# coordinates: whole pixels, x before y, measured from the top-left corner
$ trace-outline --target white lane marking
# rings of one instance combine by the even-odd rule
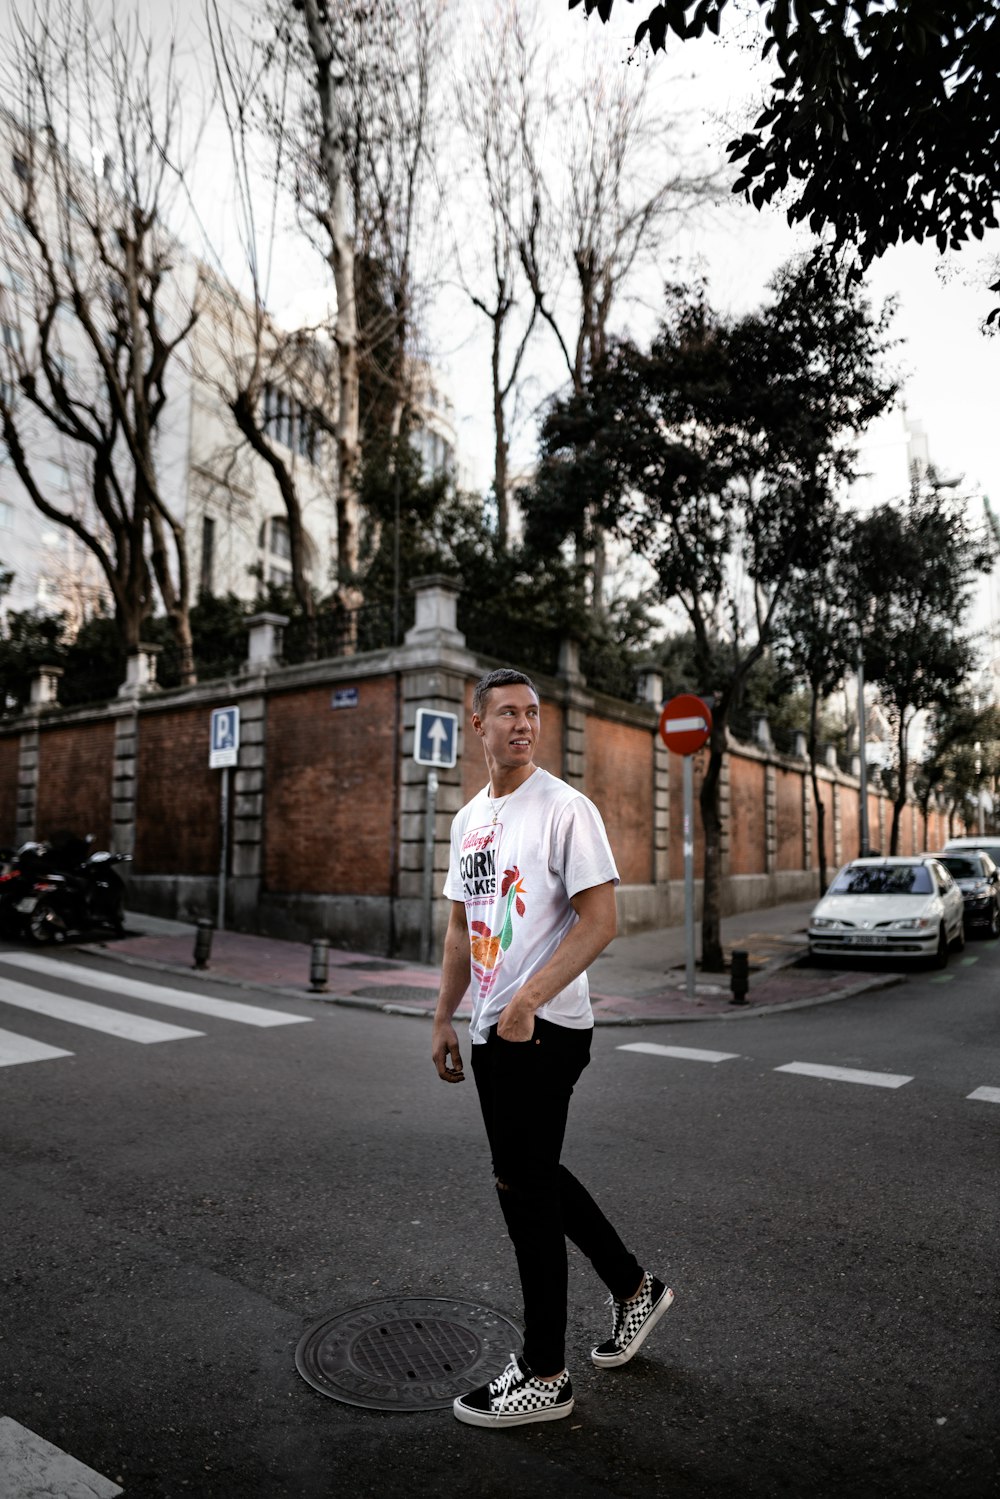
[[[619,1046],[619,1050],[714,1063],[730,1059],[737,1059],[740,1054],[735,1054],[701,1049],[666,1046],[653,1043],[640,1042]]]
[[[9,1031],[0,1029],[0,1066],[14,1065],[73,1055],[72,1052],[45,1044]]]
[[[8,1417],[0,1417],[0,1478],[5,1499],[38,1499],[42,1496],[57,1496],[61,1499],[113,1499],[124,1492],[118,1485]]]
[[[313,1017],[291,1015],[238,1002],[209,997],[137,980],[114,973],[105,973],[37,954],[2,954],[2,963],[50,976],[59,977],[78,985],[189,1011],[259,1027],[270,1027],[311,1022]]]
[[[981,1086],[966,1097],[970,1100],[982,1101],[1000,1104],[1000,1087]]]
[[[44,991],[8,981],[0,989],[0,1004],[7,1004],[141,1044],[148,1044],[200,1036],[203,1032],[187,1029]]]
[[[807,1063],[794,1062],[773,1069],[776,1071],[812,1077],[895,1089],[901,1087],[914,1079],[908,1076]]]

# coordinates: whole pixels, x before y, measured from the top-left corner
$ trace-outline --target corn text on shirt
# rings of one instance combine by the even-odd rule
[[[578,918],[569,898],[619,877],[600,812],[585,795],[540,768],[506,798],[490,800],[486,787],[457,814],[452,825],[449,869],[443,892],[449,900],[464,902],[470,939],[472,1015],[470,1030],[473,1043],[484,1043],[490,1028],[519,989],[547,963]],[[594,1025],[586,971],[536,1011],[539,1016],[567,1027],[585,1029]]]

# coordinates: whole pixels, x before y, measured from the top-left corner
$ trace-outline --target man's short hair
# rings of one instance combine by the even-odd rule
[[[526,674],[511,668],[498,668],[484,675],[477,683],[474,689],[472,703],[472,712],[478,716],[482,715],[489,692],[496,688],[517,685],[527,686],[540,699],[538,690],[533,681]]]

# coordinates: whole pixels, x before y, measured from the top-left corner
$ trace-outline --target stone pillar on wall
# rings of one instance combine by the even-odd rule
[[[765,838],[764,861],[765,873],[770,876],[774,873],[777,867],[777,771],[774,763],[768,763],[765,768]]]
[[[562,701],[564,711],[563,778],[569,784],[582,790],[585,777],[585,749],[586,701],[583,691],[586,682],[579,665],[579,645],[574,639],[564,639],[560,645],[558,678],[564,685]]]
[[[397,859],[392,942],[394,950],[417,955],[423,946],[425,841],[430,767],[415,763],[413,752],[417,709],[421,708],[454,714],[459,724],[458,764],[435,771],[438,782],[433,834],[433,907],[432,960],[437,961],[448,912],[441,893],[449,857],[451,821],[463,803],[462,772],[462,746],[469,729],[465,709],[466,683],[479,674],[475,657],[465,650],[465,636],[457,627],[458,584],[449,578],[437,575],[414,581],[416,600],[415,624],[405,635],[404,646],[393,656],[401,677],[401,730]]]
[[[723,757],[719,781],[719,809],[721,822],[720,835],[720,851],[721,873],[724,880],[731,874],[730,860],[731,844],[731,818],[732,806],[730,757],[728,751]],[[707,748],[703,753],[708,754]]]
[[[283,632],[289,621],[289,617],[275,613],[262,612],[247,619],[248,645],[246,671],[253,673],[278,662],[282,654]]]
[[[228,886],[228,906],[233,925],[243,929],[253,929],[253,919],[259,901],[263,868],[264,791],[265,781],[266,702],[263,697],[253,696],[240,699],[240,742],[233,783],[232,833],[230,875]],[[261,657],[253,661],[255,669],[265,664]]]
[[[53,666],[41,666],[30,683],[30,703],[33,708],[41,708],[58,704],[58,684],[64,673],[62,668]]]
[[[833,861],[835,866],[839,867],[843,860],[841,793],[839,782],[835,780],[833,784]]]
[[[654,818],[652,883],[665,891],[669,890],[670,872],[669,849],[670,827],[670,790],[669,753],[657,729],[653,738],[653,812]],[[659,672],[650,670],[640,675],[639,692],[640,699],[658,712],[662,709],[664,696],[663,679]]]
[[[19,752],[15,842],[18,846],[37,837],[36,817],[38,776],[39,740],[37,721],[22,730],[19,742]]]
[[[153,643],[139,644],[139,648],[128,656],[126,664],[126,681],[118,688],[118,697],[123,698],[136,698],[144,692],[156,690],[157,684],[157,659],[162,647]]]
[[[131,856],[135,850],[137,782],[137,751],[138,717],[134,710],[121,713],[115,720],[112,777],[112,851]]]
[[[814,850],[814,808],[813,793],[810,777],[807,772],[802,778],[802,817],[803,839],[803,868],[808,871],[812,869]]]

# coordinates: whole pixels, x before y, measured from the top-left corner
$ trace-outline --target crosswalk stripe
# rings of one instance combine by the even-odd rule
[[[60,1049],[14,1033],[0,1029],[0,1066],[8,1066],[74,1055],[71,1051]]]
[[[735,1054],[709,1050],[662,1045],[654,1043],[639,1042],[620,1046],[619,1050],[713,1063],[738,1058],[740,1054]]]
[[[113,1499],[124,1492],[121,1487],[9,1417],[0,1417],[0,1479],[3,1483],[3,1494],[9,1499],[32,1499],[56,1495],[63,1499]]]
[[[37,954],[14,954],[2,954],[0,962],[47,976],[57,977],[83,987],[96,988],[107,994],[118,994],[187,1011],[263,1028],[311,1022],[312,1017],[293,1015],[238,1002],[210,997],[138,980],[118,974],[102,972]]]
[[[841,1081],[887,1088],[898,1088],[913,1080],[913,1077],[816,1064],[794,1062],[774,1068],[775,1071],[837,1081]]]
[[[1000,1104],[1000,1087],[981,1086],[966,1097],[970,1100],[983,1101]]]
[[[149,1044],[204,1035],[201,1031],[191,1030],[76,999],[54,994],[8,980],[0,990],[0,1003],[12,1005],[39,1014],[142,1044]]]

